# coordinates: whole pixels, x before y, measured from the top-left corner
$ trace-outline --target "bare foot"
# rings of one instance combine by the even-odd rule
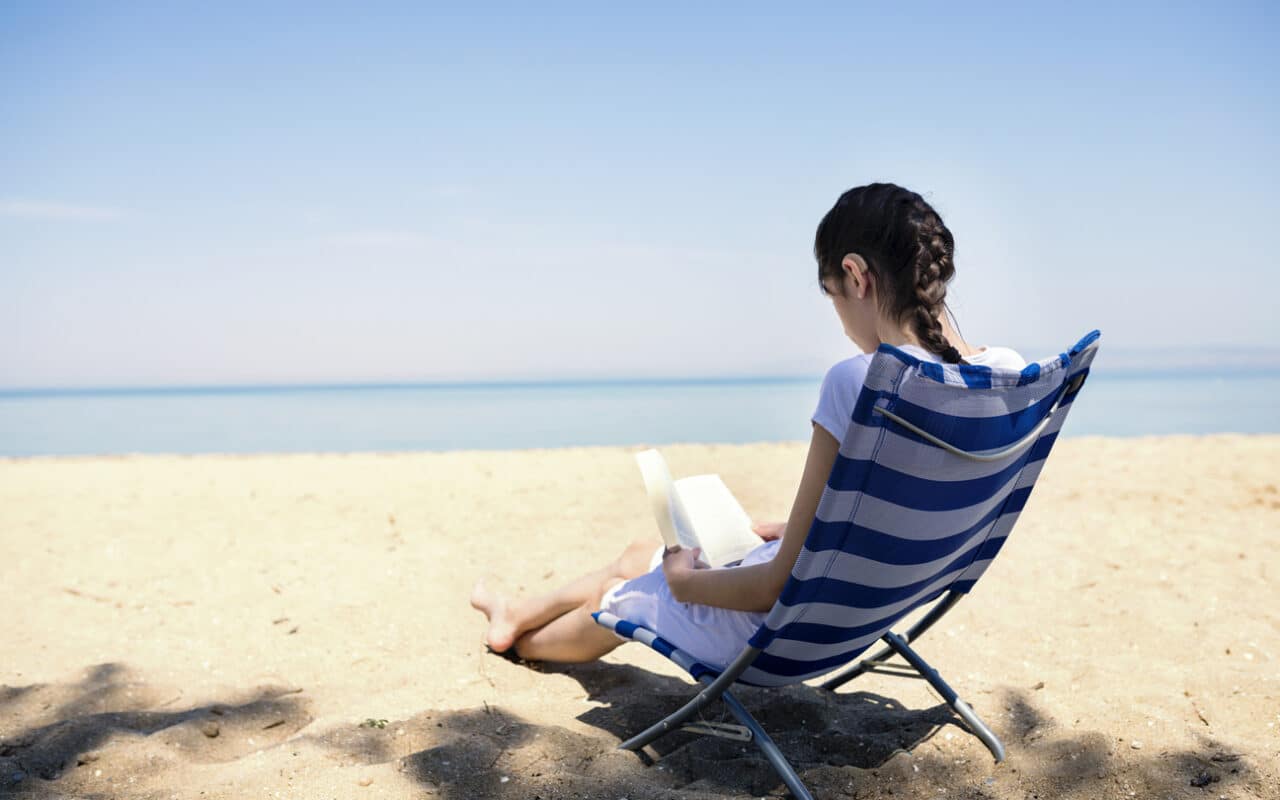
[[[484,613],[490,624],[485,637],[486,644],[494,651],[499,653],[504,652],[513,646],[518,633],[515,623],[511,618],[507,598],[489,587],[482,578],[475,584],[470,600],[472,607]]]

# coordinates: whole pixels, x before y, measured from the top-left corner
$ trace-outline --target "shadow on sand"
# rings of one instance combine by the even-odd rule
[[[1262,786],[1244,758],[1207,738],[1197,750],[1136,755],[1101,732],[1062,732],[1054,721],[1035,708],[1028,693],[1010,690],[1002,696],[1005,713],[997,727],[1009,747],[1009,761],[999,766],[943,704],[915,711],[870,692],[847,691],[835,694],[805,686],[778,689],[743,689],[735,693],[772,735],[816,796],[919,798],[955,797],[974,798],[1092,798],[1103,796],[1169,797],[1204,788],[1214,796],[1234,786]],[[435,797],[466,798],[704,798],[787,796],[785,787],[752,745],[676,732],[656,741],[652,757],[616,750],[617,743],[677,708],[695,691],[688,682],[626,665],[600,663],[567,667],[542,666],[544,671],[574,678],[595,706],[573,717],[586,726],[585,732],[554,724],[535,724],[497,705],[456,712],[428,712],[388,726],[407,729],[407,735],[394,736],[385,731],[333,731],[318,737],[325,745],[370,764],[391,762]],[[940,747],[938,735],[955,734]]]
[[[223,702],[191,706],[183,704],[181,692],[165,694],[132,674],[123,664],[107,663],[88,667],[79,678],[63,683],[0,688],[0,796],[63,797],[56,789],[60,778],[75,769],[94,769],[103,747],[127,739],[145,742],[144,752],[182,752],[186,760],[204,762],[234,761],[287,738],[312,721],[300,689],[280,686],[260,686],[239,693]]]
[[[225,702],[189,706],[136,678],[121,664],[98,665],[66,684],[0,687],[0,797],[66,797],[69,776],[94,767],[100,749],[117,756],[116,771],[177,769],[184,762],[234,762],[258,750],[284,746],[310,754],[313,769],[355,764],[392,766],[427,796],[464,799],[605,797],[694,799],[786,795],[782,783],[750,744],[678,733],[659,739],[650,759],[615,749],[618,742],[680,706],[694,691],[688,682],[624,665],[598,664],[546,669],[577,680],[593,707],[565,712],[565,725],[532,723],[511,709],[493,705],[457,711],[427,710],[381,728],[341,725],[315,731],[305,696],[292,687],[262,686],[236,693]],[[1008,691],[1001,696],[1002,715],[989,721],[1009,747],[1009,760],[999,767],[943,705],[914,710],[870,692],[847,691],[837,694],[801,686],[780,689],[742,689],[737,696],[768,730],[817,796],[938,798],[941,788],[947,797],[986,798],[1137,796],[1216,796],[1236,788],[1265,796],[1266,790],[1247,757],[1207,738],[1193,750],[1138,753],[1100,732],[1065,731],[1037,708],[1028,692]],[[115,784],[105,796],[130,797],[129,787]]]

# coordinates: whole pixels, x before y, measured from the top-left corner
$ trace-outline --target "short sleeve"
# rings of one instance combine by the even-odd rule
[[[822,383],[817,407],[811,420],[829,432],[838,442],[842,442],[850,422],[855,404],[865,381],[872,354],[864,354],[839,362],[829,369]]]

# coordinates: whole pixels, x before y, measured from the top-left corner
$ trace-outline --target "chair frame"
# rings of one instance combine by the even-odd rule
[[[725,737],[754,743],[794,796],[800,800],[812,800],[812,796],[794,769],[767,733],[729,690],[762,650],[748,645],[718,677],[704,672],[695,677],[705,687],[687,703],[640,733],[621,743],[619,749],[637,751],[666,734],[679,730],[692,733]],[[957,604],[964,593],[953,590],[940,597],[923,617],[902,634],[888,632],[882,638],[884,648],[845,667],[819,686],[831,692],[865,673],[878,671],[901,676],[923,678],[931,685],[990,751],[998,764],[1005,759],[1005,748],[997,736],[929,663],[908,644],[919,638]],[[723,701],[741,726],[688,722],[718,699]],[[662,640],[655,636],[634,639],[652,647],[687,669],[691,660],[680,651],[654,645]],[[886,662],[895,655],[902,656],[910,670],[886,669]],[[597,623],[612,629],[618,620],[611,615],[597,613]],[[674,652],[685,658],[673,658]]]

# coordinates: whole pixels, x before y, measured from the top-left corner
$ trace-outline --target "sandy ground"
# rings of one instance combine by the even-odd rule
[[[537,592],[611,558],[634,536],[656,537],[630,447],[493,453],[0,459],[0,583],[5,601],[0,636],[0,797],[179,797],[712,798],[785,795],[784,788],[752,748],[682,733],[659,741],[654,762],[614,749],[618,741],[684,701],[692,684],[661,658],[635,643],[588,667],[527,666],[486,653],[483,620],[466,602],[472,581],[485,571],[505,575],[510,591]],[[832,694],[807,686],[740,692],[820,797],[969,798],[1280,798],[1280,436],[1275,436],[1069,440],[1060,443],[1010,543],[981,585],[918,647],[1005,740],[1010,757],[999,767],[923,682],[869,675]],[[757,520],[784,518],[804,456],[801,444],[664,447],[675,474],[719,471]]]

